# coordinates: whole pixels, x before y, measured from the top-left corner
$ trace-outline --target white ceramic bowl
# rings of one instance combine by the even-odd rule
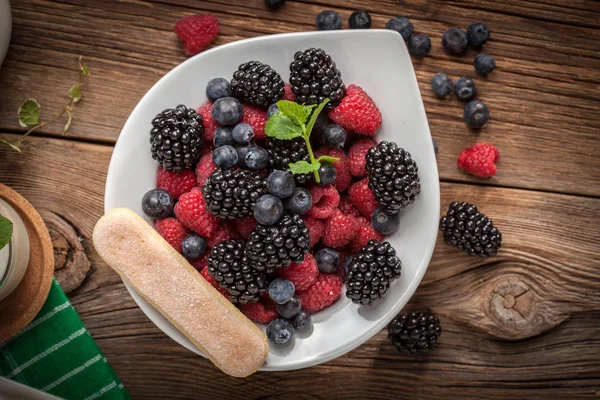
[[[9,0],[0,0],[0,66],[4,59],[6,53],[8,49],[11,36],[12,21],[11,16],[11,6]]]
[[[394,141],[409,151],[418,164],[422,190],[416,201],[402,212],[400,229],[388,239],[396,249],[403,264],[401,278],[393,284],[385,299],[373,307],[359,307],[348,300],[344,295],[332,306],[313,316],[314,328],[311,335],[297,335],[293,343],[279,349],[272,345],[263,370],[271,371],[304,368],[336,358],[357,347],[384,328],[406,304],[418,286],[427,268],[435,244],[439,214],[439,187],[437,167],[427,120],[410,57],[400,35],[390,30],[342,30],[274,35],[239,41],[206,51],[182,63],[167,74],[153,86],[134,109],[124,127],[116,144],[108,172],[105,196],[105,212],[117,207],[128,207],[145,218],[140,205],[143,193],[155,187],[157,164],[150,156],[149,133],[153,117],[164,109],[181,104],[196,108],[206,101],[205,89],[207,81],[214,77],[230,77],[241,63],[251,60],[256,60],[269,64],[278,71],[286,81],[289,76],[289,65],[296,51],[312,47],[322,48],[332,56],[341,72],[346,85],[353,83],[362,87],[377,102],[383,117],[383,126],[375,139]],[[202,354],[190,341],[137,293],[128,287],[133,298],[150,319],[165,333],[180,344],[197,353]]]

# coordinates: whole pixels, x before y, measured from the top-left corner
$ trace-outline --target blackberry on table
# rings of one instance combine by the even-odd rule
[[[206,183],[202,186],[202,190],[208,211],[219,218],[226,219],[234,219],[252,215],[255,203],[258,198],[267,193],[264,177],[260,173],[242,169],[217,169],[207,178]]]
[[[180,172],[184,169],[193,169],[200,157],[200,149],[203,143],[204,129],[202,116],[193,109],[189,109],[183,105],[179,105],[175,108],[162,110],[152,121],[152,128],[150,132],[151,153],[153,158],[167,171]]]
[[[396,255],[395,249],[391,246],[389,242],[379,242],[375,240],[370,240],[367,245],[362,247],[360,251],[354,256],[348,265],[346,274],[347,280],[347,285],[346,296],[355,303],[363,305],[371,305],[377,303],[387,292],[390,287],[390,283],[401,276],[401,261]]]
[[[430,313],[424,312],[413,312],[406,314],[400,314],[396,316],[388,326],[388,337],[399,352],[420,353],[427,353],[437,341],[442,332],[439,319]]]
[[[233,78],[230,83],[232,95],[244,103],[260,107],[265,108],[278,101],[284,94],[284,83],[280,75],[270,66],[257,61],[250,61],[240,65],[237,71],[233,73]]]
[[[443,233],[445,243],[464,251],[470,255],[484,257],[495,256],[498,250],[501,246],[502,235],[494,225],[492,220],[483,214],[479,212],[476,206],[465,202],[453,202],[449,205],[447,213],[440,221],[440,229]]]
[[[396,143],[392,142],[382,141],[378,145],[371,148],[368,152],[366,158],[366,168],[368,172],[369,180],[369,187],[373,192],[382,210],[391,214],[397,213],[398,211],[414,201],[415,197],[420,193],[421,188],[417,164],[412,158],[409,152],[399,147]]]
[[[298,214],[287,214],[282,217],[280,221],[271,226],[259,225],[251,233],[246,245],[245,254],[250,264],[256,269],[260,271],[269,273],[280,267],[289,266],[292,262],[296,264],[301,264],[304,260],[304,255],[309,252],[310,235],[308,229]]]
[[[245,241],[236,239],[223,241],[213,248],[207,260],[208,266],[208,272],[219,285],[229,293],[230,301],[235,304],[244,304],[248,302],[256,302],[259,298],[260,294],[267,289],[267,283],[265,274],[252,268],[244,256]]]
[[[270,165],[270,169],[289,170],[289,164],[302,160],[306,161],[310,163],[310,156],[309,156],[306,144],[303,138],[297,138],[289,140],[281,140],[269,137],[266,139],[266,145],[269,155]],[[297,184],[303,185],[312,179],[313,175],[309,173],[307,174],[294,174],[294,178]]]
[[[297,103],[310,105],[315,104],[320,104],[325,98],[329,98],[330,102],[326,105],[330,108],[337,106],[345,94],[345,86],[342,80],[341,73],[337,68],[335,63],[330,56],[321,49],[309,48],[309,49],[296,52],[294,56],[294,60],[290,65],[290,83],[292,87],[292,91],[296,96],[295,100]]]

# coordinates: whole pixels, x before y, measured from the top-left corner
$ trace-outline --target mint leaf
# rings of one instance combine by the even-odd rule
[[[78,85],[73,85],[71,89],[70,88],[69,97],[74,100],[73,101],[74,103],[79,101],[81,97],[81,87]]]
[[[72,112],[69,110],[67,110],[68,119],[67,122],[64,127],[63,131],[63,135],[65,135],[70,127],[72,120]]]
[[[307,161],[302,160],[294,163],[291,163],[288,165],[292,174],[303,174],[310,173],[316,171],[320,168],[321,164],[317,161],[312,163],[308,163]]]
[[[340,161],[340,159],[338,158],[325,155],[324,155],[317,157],[317,161],[321,162],[332,163]]]
[[[2,139],[0,139],[0,144],[3,144],[15,150],[20,153],[21,151],[19,147],[14,144]]]
[[[11,239],[13,230],[13,225],[11,221],[6,218],[2,216],[0,216],[0,249],[1,249],[9,243]]]
[[[323,102],[319,104],[312,114],[308,123],[305,130],[305,137],[310,137],[310,134],[318,116],[323,109],[329,101],[329,98],[325,98]]]
[[[39,123],[40,111],[40,106],[38,102],[34,99],[28,99],[21,105],[18,111],[19,121],[20,126],[24,128],[28,126],[36,125]]]
[[[278,109],[281,113],[289,118],[297,124],[303,126],[307,121],[311,111],[311,108],[306,107],[294,102],[286,100],[281,100],[277,102]]]
[[[303,128],[287,116],[280,112],[271,116],[267,122],[265,128],[265,132],[267,136],[282,140],[290,140],[303,135]]]
[[[80,69],[83,73],[84,75],[89,76],[90,74],[90,73],[86,66],[80,65]]]

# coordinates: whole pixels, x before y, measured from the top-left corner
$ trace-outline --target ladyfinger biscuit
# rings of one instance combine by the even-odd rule
[[[174,249],[147,223],[131,210],[120,208],[109,212],[98,221],[93,232],[93,243],[98,253],[117,273],[175,326],[219,368],[224,372],[234,377],[245,377],[255,372],[264,362],[268,353],[268,344],[264,334],[234,306],[215,289]]]

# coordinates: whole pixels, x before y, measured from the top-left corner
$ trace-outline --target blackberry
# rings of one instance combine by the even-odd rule
[[[464,251],[473,256],[487,257],[496,255],[498,250],[501,246],[502,235],[494,225],[491,219],[479,212],[476,206],[465,202],[453,202],[449,205],[447,213],[440,221],[440,229],[443,233],[445,243]]]
[[[213,248],[207,260],[209,273],[219,284],[224,289],[229,293],[230,301],[235,304],[244,304],[250,302],[255,302],[259,299],[259,295],[267,289],[266,274],[251,268],[244,256],[245,240],[233,240],[223,241]]]
[[[239,66],[237,71],[233,73],[233,78],[230,82],[232,96],[247,104],[254,105],[265,108],[278,101],[284,94],[284,83],[280,75],[270,66],[257,61],[249,61]]]
[[[292,87],[292,92],[296,95],[295,102],[302,104],[320,104],[325,98],[329,98],[328,108],[333,108],[339,104],[345,93],[345,86],[342,80],[341,74],[331,56],[321,49],[309,48],[309,49],[296,52],[294,56],[294,60],[290,65],[290,83]]]
[[[245,217],[253,214],[254,206],[257,199],[267,192],[264,176],[257,172],[240,169],[230,169],[228,170],[218,169],[211,174],[202,187],[202,190],[208,211],[219,218],[226,219],[233,219]]]
[[[399,352],[420,353],[427,353],[437,341],[442,332],[439,319],[429,313],[413,312],[406,314],[400,314],[396,316],[388,326],[388,337]]]
[[[304,260],[304,255],[309,252],[310,235],[308,229],[298,214],[285,214],[279,222],[271,226],[259,225],[251,233],[246,245],[245,254],[252,266],[260,272],[272,273],[277,267],[288,266],[292,263],[301,264]]]
[[[369,177],[369,187],[373,192],[382,210],[393,215],[398,211],[414,201],[415,197],[419,194],[421,189],[417,164],[411,157],[410,153],[403,149],[393,142],[382,141],[376,146],[369,150],[366,157],[366,167]]]
[[[310,163],[310,157],[304,139],[300,138],[297,138],[289,140],[281,140],[269,137],[266,139],[266,145],[269,156],[270,164],[270,169],[289,170],[288,164],[302,160],[306,161]],[[312,179],[313,175],[309,173],[307,174],[294,174],[294,178],[297,184],[303,185]]]
[[[362,247],[360,251],[353,257],[347,268],[347,285],[346,296],[355,303],[363,305],[372,305],[379,301],[387,292],[390,287],[390,283],[401,276],[401,261],[396,255],[395,249],[391,246],[389,242],[379,242],[375,240],[370,240],[367,245]]]
[[[189,109],[183,105],[179,105],[175,108],[171,109],[167,109],[156,115],[152,121],[152,128],[150,132],[151,153],[153,158],[166,170],[176,172],[180,172],[184,169],[193,169],[200,157],[200,149],[203,143],[204,129],[202,116],[193,109]]]

